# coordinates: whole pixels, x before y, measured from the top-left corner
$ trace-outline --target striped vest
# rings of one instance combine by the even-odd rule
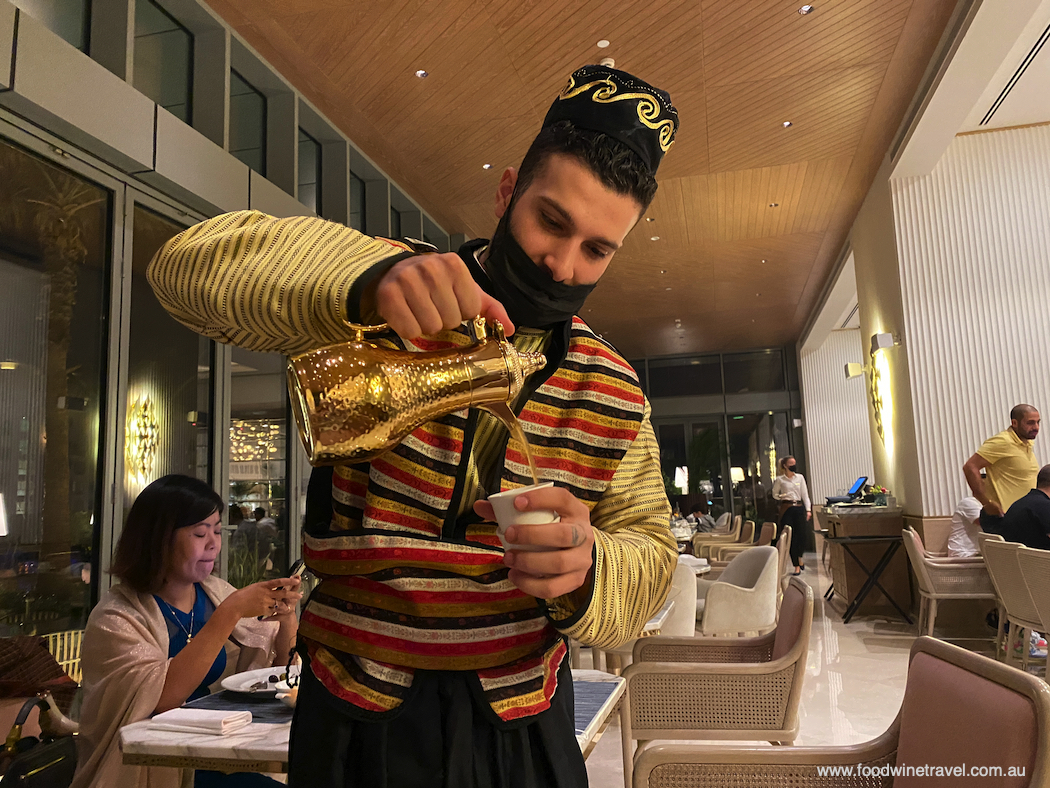
[[[331,490],[331,523],[326,535],[307,536],[303,555],[312,572],[322,578],[302,614],[299,631],[311,658],[311,670],[332,694],[372,717],[396,710],[407,697],[415,670],[473,670],[485,700],[500,719],[507,722],[536,714],[548,708],[557,685],[557,670],[566,653],[565,641],[549,620],[542,602],[518,590],[509,581],[495,525],[456,517],[476,420],[476,411],[461,411],[417,429],[395,449],[370,463],[333,468]],[[565,350],[560,364],[530,395],[519,415],[542,479],[567,489],[593,510],[638,433],[643,415],[643,396],[633,369],[579,318],[574,318],[561,345]],[[503,491],[532,483],[522,445],[508,438],[499,482]],[[405,342],[409,350],[433,350],[470,344],[466,330],[442,333],[441,340]]]

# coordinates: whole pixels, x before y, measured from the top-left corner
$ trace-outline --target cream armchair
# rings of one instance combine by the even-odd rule
[[[779,555],[775,547],[764,546],[745,551],[734,558],[715,582],[698,581],[697,619],[700,623],[700,632],[705,635],[734,635],[745,632],[761,632],[771,629],[776,623],[779,576]]]
[[[650,741],[663,739],[737,740],[748,739],[786,743],[795,740],[799,726],[798,714],[813,616],[813,593],[799,578],[793,578],[788,588],[776,631],[754,639],[653,637],[640,640],[634,648],[634,664],[622,674],[629,684],[620,716],[626,778],[639,757],[632,753],[634,740],[639,741],[639,755]]]

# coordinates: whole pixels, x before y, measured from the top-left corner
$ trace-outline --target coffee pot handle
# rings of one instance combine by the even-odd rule
[[[354,340],[363,341],[365,333],[377,333],[389,330],[389,326],[386,322],[372,325],[359,324],[345,319],[346,325],[355,332]],[[468,327],[475,341],[482,342],[488,338],[488,328],[486,318],[478,314],[468,322]],[[505,338],[503,326],[498,320],[493,320],[492,329],[496,339],[502,342]]]

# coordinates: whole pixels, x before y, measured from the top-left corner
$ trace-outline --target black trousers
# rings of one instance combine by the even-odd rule
[[[376,723],[351,718],[304,665],[291,731],[288,785],[296,788],[586,788],[588,782],[584,761],[575,737],[574,707],[570,665],[566,658],[559,673],[559,683],[550,709],[508,729],[498,724],[491,709],[481,706],[471,682],[473,674],[458,672],[417,671],[413,691],[400,714]]]
[[[805,549],[806,534],[804,529],[807,524],[805,505],[789,506],[780,517],[778,532],[778,539],[785,525],[792,527],[792,537],[789,552],[793,566],[798,567]]]

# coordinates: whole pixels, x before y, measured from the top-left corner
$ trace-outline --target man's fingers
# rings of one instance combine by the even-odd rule
[[[482,293],[481,299],[480,314],[490,321],[497,320],[503,325],[505,335],[509,336],[513,335],[516,329],[507,312],[503,305],[497,300],[486,293]]]
[[[539,599],[552,599],[572,592],[584,585],[587,578],[586,572],[554,577],[535,577],[512,569],[509,573],[508,578],[513,585],[523,592]]]
[[[590,551],[559,549],[561,550],[540,551],[508,550],[504,557],[504,563],[513,570],[537,577],[554,576],[588,571],[592,563]]]
[[[579,523],[560,522],[548,524],[525,524],[513,525],[508,528],[505,536],[508,542],[514,544],[560,548],[569,548],[578,546],[586,541],[584,529]]]
[[[564,488],[554,486],[536,490],[517,496],[514,501],[515,508],[520,511],[553,510],[564,519],[570,518],[590,519],[585,505]]]
[[[494,507],[486,500],[479,500],[474,502],[473,507],[475,513],[482,517],[486,522],[495,522]]]

